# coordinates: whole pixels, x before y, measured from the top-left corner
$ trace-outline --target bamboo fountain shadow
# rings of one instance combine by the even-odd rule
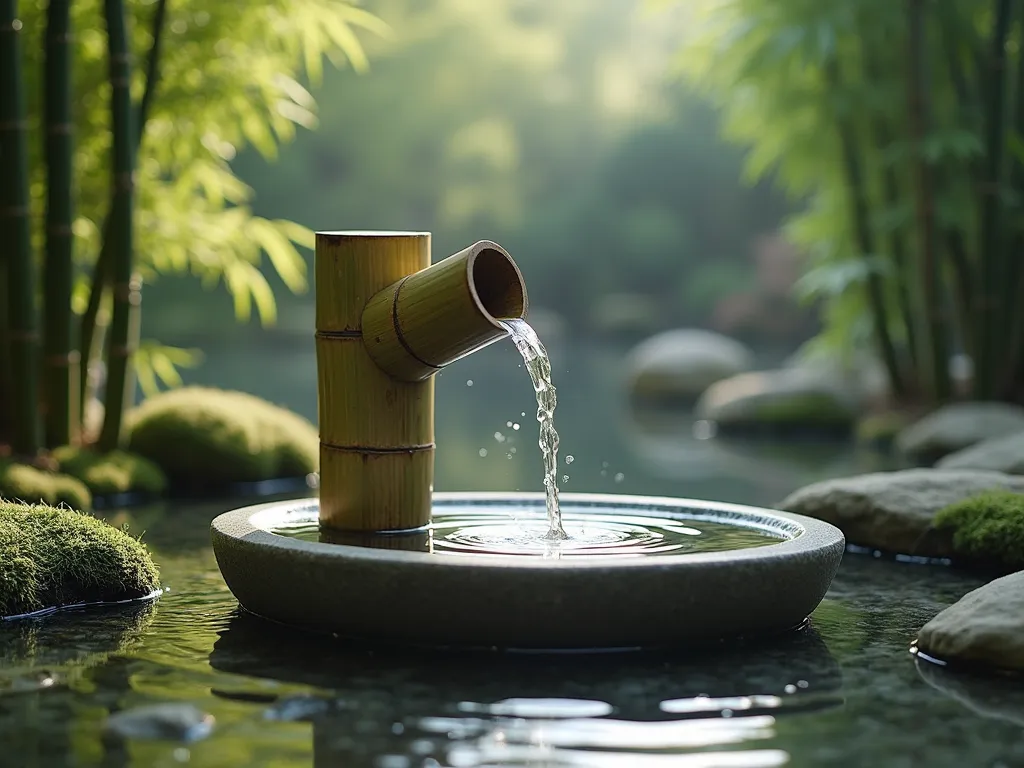
[[[585,494],[558,495],[552,473],[557,438],[543,418],[555,401],[527,350],[523,353],[537,391],[548,480],[546,494],[434,493],[434,374],[453,362],[505,337],[525,322],[529,303],[522,275],[509,254],[494,242],[482,241],[431,266],[428,232],[321,232],[316,241],[316,327],[321,445],[320,497],[250,506],[220,515],[212,524],[213,547],[225,581],[245,610],[278,623],[367,640],[415,644],[541,649],[618,648],[683,645],[784,632],[800,625],[824,597],[841,559],[845,543],[841,531],[823,522],[788,513],[698,500]],[[536,528],[546,510],[547,527]]]

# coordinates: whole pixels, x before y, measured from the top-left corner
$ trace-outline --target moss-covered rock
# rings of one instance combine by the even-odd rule
[[[39,503],[50,505],[65,505],[77,509],[90,509],[92,505],[92,497],[87,487],[81,481],[70,476],[49,471],[29,465],[16,463],[5,459],[0,459],[0,503],[5,499],[12,502]]]
[[[175,485],[211,487],[285,477],[298,477],[316,471],[318,464],[318,432],[314,426],[298,415],[247,393],[198,387],[187,387],[162,393],[145,401],[129,415],[130,440],[129,449],[158,465]]]
[[[897,435],[911,423],[912,417],[904,412],[896,411],[884,411],[865,416],[857,423],[855,432],[858,443],[888,447],[893,443]]]
[[[0,616],[18,615],[47,608],[90,602],[123,600],[142,597],[152,593],[159,585],[157,569],[145,547],[131,536],[97,519],[70,509],[0,502]]]
[[[936,514],[934,524],[935,528],[951,530],[954,550],[965,559],[1008,571],[1024,570],[1024,494],[1000,490],[992,490],[945,507]]]
[[[52,452],[59,472],[80,480],[94,496],[107,496],[129,493],[141,493],[149,495],[160,495],[167,489],[167,479],[158,466],[145,458],[120,450],[104,454],[77,447],[65,446]]]

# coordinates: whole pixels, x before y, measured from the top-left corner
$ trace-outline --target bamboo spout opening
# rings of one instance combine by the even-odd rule
[[[528,308],[528,298],[522,274],[510,255],[499,245],[490,241],[481,241],[429,267],[397,281],[372,297],[362,313],[363,337],[368,353],[384,372],[400,381],[423,381],[449,364],[507,336],[508,332],[499,320],[525,318]]]
[[[518,267],[507,253],[485,246],[468,260],[468,284],[482,311],[494,320],[525,317],[527,310],[527,297],[525,283]]]

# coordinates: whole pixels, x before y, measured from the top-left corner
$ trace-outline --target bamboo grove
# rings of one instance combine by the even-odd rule
[[[1024,401],[1024,4],[1021,0],[862,0],[848,3],[823,3],[816,0],[726,0],[704,3],[681,58],[687,74],[720,104],[729,137],[749,147],[748,170],[753,177],[772,176],[805,205],[788,226],[792,237],[807,253],[808,267],[798,287],[806,297],[821,300],[825,328],[816,343],[836,350],[870,346],[886,367],[896,398],[934,404],[955,397]],[[952,378],[950,361],[970,359],[969,375]]]
[[[302,127],[314,128],[316,102],[300,81],[319,84],[324,60],[365,70],[366,59],[354,29],[388,34],[386,25],[346,0],[255,0],[242,4],[179,0],[0,0],[0,450],[31,459],[41,450],[85,442],[107,452],[124,442],[126,412],[133,404],[137,385],[146,394],[181,383],[177,368],[190,362],[189,352],[140,338],[140,287],[166,273],[196,277],[202,287],[225,286],[240,320],[247,320],[254,306],[264,324],[275,320],[274,294],[260,267],[265,258],[290,291],[306,288],[305,262],[298,248],[312,246],[313,232],[293,222],[255,217],[249,203],[251,190],[236,177],[229,163],[247,145],[268,160]],[[89,423],[86,404],[102,402],[102,424]]]
[[[70,0],[50,0],[46,12],[43,118],[46,200],[42,266],[43,304],[39,323],[36,299],[37,284],[30,221],[27,133],[28,120],[23,90],[24,73],[20,38],[22,29],[16,0],[0,2],[4,89],[0,94],[3,133],[0,142],[4,186],[0,217],[0,241],[5,245],[0,266],[0,307],[6,308],[6,344],[0,344],[0,373],[3,377],[0,399],[15,454],[32,456],[44,445],[52,447],[76,442],[82,425],[83,385],[89,380],[78,373],[88,369],[93,350],[91,326],[77,332],[72,307],[73,273],[73,194],[72,56],[68,53],[73,42]],[[109,451],[120,444],[127,393],[134,385],[129,362],[137,339],[137,291],[133,277],[133,167],[146,105],[155,86],[166,0],[155,3],[150,61],[142,106],[134,104],[130,93],[131,61],[124,0],[104,0],[102,21],[106,29],[110,98],[110,209],[101,254],[92,281],[94,294],[111,291],[113,308],[106,354],[107,379],[104,418],[98,447]],[[75,340],[80,337],[87,341],[80,349]]]

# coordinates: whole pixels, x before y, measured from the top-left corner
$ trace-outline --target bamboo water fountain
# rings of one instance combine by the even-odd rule
[[[512,257],[498,244],[484,240],[431,265],[429,232],[320,232],[316,238],[316,337],[321,458],[319,499],[277,502],[229,511],[212,521],[213,545],[224,579],[247,611],[284,624],[346,636],[403,643],[535,648],[600,648],[702,643],[740,636],[779,632],[801,625],[823,597],[839,565],[845,544],[841,531],[826,523],[797,515],[717,502],[594,494],[562,495],[563,516],[579,523],[565,542],[547,540],[543,551],[516,543],[499,551],[473,551],[457,556],[432,544],[457,521],[477,517],[501,521],[506,530],[545,508],[544,494],[434,493],[434,375],[451,363],[509,335],[502,321],[526,317],[528,302],[524,280]],[[604,548],[600,535],[616,536],[640,527],[651,542],[724,531],[731,547],[655,546],[639,551]],[[590,535],[598,545],[572,558],[559,555]],[[306,526],[316,534],[312,539],[289,534]]]

